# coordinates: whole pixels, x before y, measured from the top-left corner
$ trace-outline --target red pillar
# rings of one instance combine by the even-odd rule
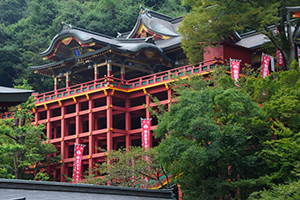
[[[112,128],[113,130],[112,123],[112,96],[110,94],[106,97],[107,105],[107,114],[106,112],[107,116],[107,151],[112,150],[113,148],[113,144],[112,131],[113,133]]]
[[[61,153],[62,157],[61,155],[62,162],[64,162],[65,155],[67,152],[65,148],[65,144],[64,137],[67,130],[66,127],[66,122],[64,116],[65,118],[65,109],[63,105],[61,108]],[[62,174],[66,174],[66,166],[64,165],[62,165],[61,168],[60,180],[63,181],[64,181],[64,176],[63,178]]]
[[[92,158],[94,153],[95,148],[93,140],[93,133],[94,121],[93,112],[92,114],[93,102],[91,98],[88,102],[89,106],[89,115],[88,113],[89,121],[89,148],[88,146],[89,150],[89,156],[90,154],[89,163],[89,168],[93,168],[93,161],[92,163],[93,159]]]
[[[34,118],[35,122],[36,127],[38,124],[38,113],[36,109],[34,116],[35,114],[35,120]]]
[[[125,68],[126,67],[122,66],[120,71],[121,75],[121,79],[124,80],[125,80]],[[123,81],[122,82],[123,84]]]
[[[113,130],[112,123],[112,96],[109,94],[106,98],[107,108],[106,106],[107,110],[106,114],[107,120],[107,151],[109,151],[113,149],[113,145],[112,128]],[[107,184],[109,186],[111,185],[110,181],[108,181]],[[111,161],[108,161],[108,165],[110,162]],[[108,171],[110,171],[109,168]]]
[[[47,128],[46,133],[46,135],[49,139],[51,137],[52,129],[51,125],[50,120],[51,115],[49,114],[51,114],[49,109],[48,107],[47,114],[47,125],[45,126],[47,126],[46,130]]]
[[[110,77],[112,74],[112,64],[111,63],[107,63],[107,77]]]
[[[75,140],[78,145],[79,143],[79,134],[81,131],[81,122],[79,114],[80,108],[79,106],[81,105],[77,102],[75,105],[76,114],[75,115],[75,130],[76,128],[75,132],[76,136],[75,135],[76,140]]]
[[[58,89],[58,81],[57,77],[54,77],[54,91],[57,91]]]
[[[94,78],[95,80],[99,79],[98,68],[95,64],[94,66]]]
[[[150,96],[146,94],[146,106],[149,107],[150,107],[150,103],[151,101]],[[150,148],[154,147],[153,146],[152,142],[153,134],[151,130],[150,133]],[[149,118],[147,119],[151,118],[151,114],[148,110],[147,108],[146,110],[146,118]],[[152,124],[152,121],[150,121],[150,124]]]
[[[129,132],[131,129],[131,115],[129,111],[128,111],[130,107],[130,101],[128,97],[127,97],[125,101],[125,106],[126,110],[125,117],[125,121],[126,137],[126,143],[125,145],[127,149],[130,145],[131,147],[131,140]]]
[[[167,92],[168,98],[168,108],[170,108],[172,101],[172,97],[173,93],[172,89],[168,88]]]
[[[66,86],[67,88],[70,87],[70,74],[68,71],[66,74]]]

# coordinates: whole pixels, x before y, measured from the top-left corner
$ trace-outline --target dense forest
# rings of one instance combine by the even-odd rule
[[[140,10],[139,4],[155,11],[174,17],[180,16],[188,12],[189,8],[182,6],[181,0],[142,0],[138,1],[132,0],[0,0],[0,86],[11,86],[21,84],[25,78],[34,90],[41,93],[53,89],[53,80],[49,77],[44,77],[33,72],[29,67],[46,63],[38,54],[46,49],[55,35],[61,31],[62,27],[61,22],[63,21],[78,27],[97,32],[112,36],[116,36],[118,32],[124,32],[129,31],[133,28]]]

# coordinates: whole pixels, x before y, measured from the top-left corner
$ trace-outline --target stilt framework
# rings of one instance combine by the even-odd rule
[[[110,76],[100,79],[38,95],[35,112],[35,120],[34,124],[46,124],[45,134],[50,140],[49,142],[55,145],[61,157],[62,166],[49,166],[49,171],[53,176],[56,181],[65,181],[64,175],[71,177],[73,169],[74,143],[86,145],[83,155],[82,172],[94,167],[94,164],[104,162],[106,157],[106,152],[110,150],[118,150],[119,148],[133,146],[141,146],[141,117],[151,118],[151,115],[147,107],[156,107],[156,104],[152,103],[150,95],[157,98],[161,103],[169,107],[172,102],[172,91],[169,85],[173,82],[175,77],[184,78],[190,75],[208,74],[216,64],[211,60],[196,66],[190,65],[135,79],[129,80],[120,79]],[[155,139],[152,131],[156,128],[157,122],[155,117],[151,122],[151,136],[150,147],[158,145],[159,139]],[[100,147],[103,151],[99,150]]]

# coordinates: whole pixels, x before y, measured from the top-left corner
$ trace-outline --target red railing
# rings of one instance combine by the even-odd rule
[[[177,77],[182,78],[191,75],[199,74],[211,71],[215,65],[214,60],[202,62],[198,65],[190,65],[184,66],[161,72],[129,80],[125,80],[113,77],[107,77],[87,82],[56,90],[37,95],[36,100],[37,98],[37,104],[46,103],[55,100],[59,100],[68,97],[76,96],[82,94],[89,92],[96,91],[102,88],[111,87],[129,91],[131,90],[166,82],[170,82],[173,78]]]
[[[13,114],[10,112],[5,112],[4,114],[0,114],[0,119],[4,119],[8,118],[13,117]]]

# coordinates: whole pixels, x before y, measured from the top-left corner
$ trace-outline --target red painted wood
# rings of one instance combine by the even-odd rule
[[[110,129],[114,128],[112,126],[112,106],[111,108],[112,102],[112,96],[110,95],[109,94],[106,98],[107,105],[107,109],[106,114],[107,114],[106,119],[107,117],[107,124],[106,122],[107,126],[107,151],[111,150],[113,149],[113,145],[112,130]]]

